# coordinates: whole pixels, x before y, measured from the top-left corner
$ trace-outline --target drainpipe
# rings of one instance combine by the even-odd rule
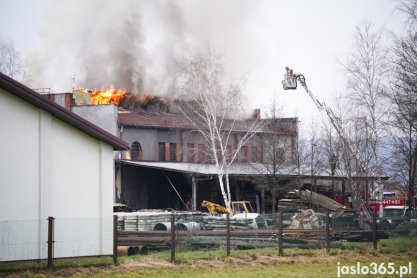
[[[119,161],[117,162],[116,160],[116,175],[115,188],[115,192],[114,197],[115,201],[119,201],[123,200],[122,195],[122,168],[120,160],[123,159],[123,151],[119,151],[118,159]],[[124,126],[120,124],[119,138],[122,139],[123,130]]]
[[[123,140],[122,138],[124,126],[122,125],[120,125],[119,138]],[[123,151],[120,151],[119,159],[122,159],[123,157]]]

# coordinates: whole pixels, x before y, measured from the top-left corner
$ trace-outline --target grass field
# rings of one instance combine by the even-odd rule
[[[328,253],[323,250],[313,250],[293,248],[284,249],[284,256],[277,256],[277,248],[267,248],[247,250],[232,250],[232,257],[225,257],[225,250],[208,250],[177,252],[175,263],[170,262],[170,251],[152,252],[147,255],[125,256],[119,257],[119,265],[112,265],[112,258],[101,258],[56,260],[54,269],[50,270],[41,265],[35,263],[0,265],[0,276],[13,277],[159,277],[337,277],[338,262],[342,265],[354,265],[358,262],[369,265],[372,261],[380,264],[395,263],[395,267],[408,265],[410,261],[415,269],[412,274],[404,277],[417,277],[417,238],[392,238],[388,240],[380,240],[377,251],[372,250],[372,244],[366,243],[344,243],[344,249],[333,249]],[[352,277],[352,275],[344,275],[340,277]],[[379,274],[372,277],[384,277]],[[386,277],[400,277],[398,275]]]

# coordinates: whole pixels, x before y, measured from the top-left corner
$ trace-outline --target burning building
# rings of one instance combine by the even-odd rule
[[[145,94],[135,95],[119,89],[111,88],[107,90],[97,90],[77,89],[72,97],[71,106],[67,108],[129,143],[130,150],[115,154],[116,169],[115,192],[115,201],[128,204],[132,209],[148,209],[165,208],[188,209],[196,210],[204,198],[221,204],[222,200],[216,180],[216,170],[204,140],[185,116],[181,113],[165,98]],[[262,195],[250,176],[262,174],[262,164],[267,163],[267,145],[264,138],[271,134],[278,136],[280,143],[278,151],[282,174],[281,182],[286,183],[295,175],[295,167],[298,130],[296,118],[276,119],[277,124],[266,127],[253,138],[251,142],[241,148],[230,174],[234,200],[249,200],[260,208],[262,203],[267,210],[272,210],[273,205],[267,197],[268,193]],[[227,147],[229,153],[235,152],[239,139],[254,121],[264,121],[260,117],[260,111],[256,110],[253,118],[233,122],[232,142]],[[56,95],[48,95],[49,98],[61,99]],[[68,101],[63,103],[68,106]]]

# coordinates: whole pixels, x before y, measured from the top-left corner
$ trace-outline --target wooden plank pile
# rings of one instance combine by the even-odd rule
[[[131,214],[133,215],[123,215],[118,217],[118,230],[123,231],[151,231],[154,229],[155,225],[159,223],[170,222],[171,214],[160,215],[156,215],[142,216]]]
[[[227,220],[226,218],[214,217],[207,217],[203,218],[203,224],[202,229],[204,230],[225,231],[227,228]],[[233,230],[248,230],[253,229],[253,219],[230,219],[230,229]]]
[[[118,217],[118,231],[153,231],[157,224],[166,223],[170,223],[172,215],[172,212],[168,211],[140,211],[136,212],[129,212],[115,213]],[[176,223],[185,222],[195,222],[202,223],[202,218],[207,214],[191,212],[175,212],[176,219]]]

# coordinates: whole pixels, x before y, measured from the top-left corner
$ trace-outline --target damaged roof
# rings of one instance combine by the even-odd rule
[[[123,111],[118,111],[118,125],[137,127],[150,128],[161,128],[184,129],[195,129],[195,127],[191,121],[184,116],[180,114],[164,112],[147,112],[143,110],[135,111],[121,110]],[[278,125],[272,125],[270,120],[266,119],[261,119],[260,128],[258,132],[270,133],[293,134],[297,134],[297,118],[282,118],[277,119]],[[248,120],[225,120],[222,125],[227,129],[232,126],[233,126],[232,130],[236,132],[246,132],[257,120],[252,119]]]
[[[1,88],[22,99],[37,107],[42,109],[50,113],[57,118],[65,122],[91,136],[96,139],[107,143],[112,146],[114,150],[125,150],[129,149],[128,143],[100,128],[92,123],[69,111],[59,105],[44,97],[27,87],[13,79],[1,73],[0,74],[0,88]]]

